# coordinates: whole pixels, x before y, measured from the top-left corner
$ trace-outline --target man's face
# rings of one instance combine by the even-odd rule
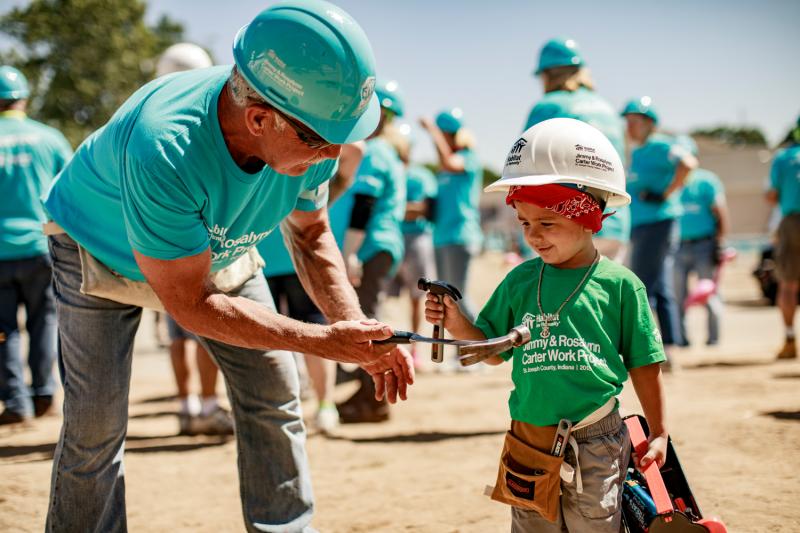
[[[635,142],[641,144],[650,134],[654,126],[654,124],[652,120],[644,115],[635,113],[625,115],[628,137]]]
[[[258,139],[257,149],[259,158],[277,172],[292,176],[300,176],[307,172],[311,166],[324,160],[338,158],[341,151],[341,145],[329,144],[306,126],[270,107],[254,104],[255,110],[247,114],[247,119],[251,121],[250,130]]]
[[[546,264],[557,266],[566,263],[580,252],[586,244],[588,230],[579,224],[557,214],[551,210],[534,205],[515,200],[514,204],[518,219],[522,226],[526,242],[533,248]]]

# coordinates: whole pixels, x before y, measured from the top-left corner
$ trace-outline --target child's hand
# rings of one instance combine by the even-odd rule
[[[661,468],[664,464],[666,459],[667,445],[667,435],[659,435],[657,436],[652,436],[648,438],[648,451],[640,460],[634,450],[633,454],[634,460],[639,470],[643,470],[655,461],[658,468]]]
[[[428,322],[432,324],[439,324],[444,317],[444,327],[451,332],[457,331],[459,327],[467,319],[462,314],[457,304],[453,299],[446,295],[443,298],[444,304],[438,302],[438,297],[430,293],[426,295],[425,308],[425,317]]]

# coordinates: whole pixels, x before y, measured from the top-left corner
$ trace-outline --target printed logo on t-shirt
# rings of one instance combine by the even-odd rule
[[[608,363],[602,355],[602,349],[599,343],[588,341],[571,330],[568,334],[555,330],[560,323],[555,315],[549,314],[544,315],[527,313],[523,316],[522,323],[532,329],[532,327],[541,328],[546,317],[551,329],[551,335],[543,338],[537,335],[532,335],[532,340],[523,346],[520,360],[523,374],[543,372],[573,371],[582,372],[586,371],[593,372],[595,368],[600,368],[604,371],[608,371]]]
[[[213,227],[206,226],[211,244],[211,255],[212,263],[217,262],[229,262],[246,253],[248,249],[256,245],[270,234],[274,228],[270,230],[258,233],[251,231],[249,233],[233,238],[228,237],[228,227],[222,227],[215,223]]]

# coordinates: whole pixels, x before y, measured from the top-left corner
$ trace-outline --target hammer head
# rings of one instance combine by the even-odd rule
[[[458,288],[446,282],[437,280],[430,280],[423,277],[418,280],[418,289],[438,295],[448,295],[454,300],[460,300],[462,296]]]
[[[475,342],[465,346],[459,346],[459,361],[462,366],[470,366],[486,359],[494,355],[502,353],[510,349],[530,342],[531,336],[529,328],[523,325],[519,325],[511,329],[507,335],[491,339],[485,341]]]

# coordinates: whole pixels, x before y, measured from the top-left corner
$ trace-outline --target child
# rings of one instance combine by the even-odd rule
[[[650,427],[649,451],[638,463],[640,469],[655,461],[660,466],[664,463],[667,443],[660,364],[666,358],[642,282],[628,269],[599,255],[591,238],[601,227],[604,207],[629,203],[621,161],[609,141],[592,126],[572,119],[549,119],[527,130],[511,149],[501,178],[486,190],[508,189],[506,203],[516,209],[527,242],[540,257],[519,265],[501,282],[473,324],[448,297],[439,305],[430,295],[426,303],[426,320],[436,324],[444,314],[445,326],[456,339],[482,339],[504,335],[517,324],[529,326],[533,338],[528,344],[484,361],[496,365],[513,358],[512,376],[515,387],[510,396],[511,431],[507,435],[498,480],[492,498],[512,505],[512,532],[619,532],[621,519],[621,498],[630,450],[630,439],[618,412],[617,398],[629,373]],[[550,453],[556,424],[566,418],[574,424],[563,461]]]

